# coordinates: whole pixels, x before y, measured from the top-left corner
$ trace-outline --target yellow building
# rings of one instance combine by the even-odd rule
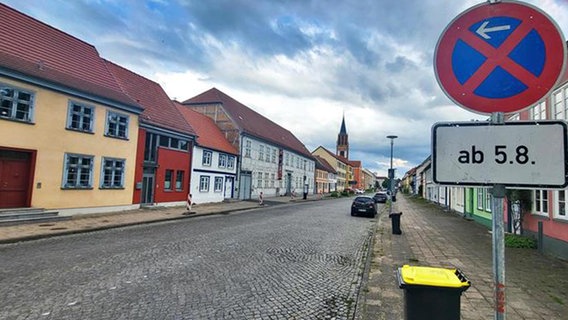
[[[32,207],[60,210],[61,215],[118,210],[131,208],[134,185],[135,158],[138,141],[138,116],[143,111],[139,105],[123,93],[93,46],[0,4],[0,15],[4,18],[0,45],[0,208]],[[18,50],[28,47],[35,50]]]
[[[349,164],[348,160],[334,154],[325,148],[320,146],[311,153],[315,156],[318,156],[326,160],[333,168],[336,172],[337,185],[336,186],[336,191],[340,192],[348,188],[348,179],[352,177],[352,169]]]

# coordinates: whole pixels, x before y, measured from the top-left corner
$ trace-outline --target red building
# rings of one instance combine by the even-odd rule
[[[106,61],[109,69],[125,92],[145,109],[140,116],[138,146],[136,155],[135,186],[133,194],[133,203],[144,205],[181,205],[185,203],[189,188],[191,173],[191,153],[196,134],[192,127],[186,122],[183,116],[169,98],[160,85],[113,63]]]

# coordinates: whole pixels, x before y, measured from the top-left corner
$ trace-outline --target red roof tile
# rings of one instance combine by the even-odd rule
[[[198,135],[197,144],[204,147],[236,155],[238,155],[238,152],[233,145],[226,140],[224,134],[221,132],[212,119],[195,111],[188,107],[174,100],[174,104],[184,117],[187,122],[191,125]]]
[[[107,66],[124,92],[125,92],[145,109],[140,117],[140,122],[166,128],[184,134],[195,135],[195,132],[191,125],[187,122],[159,84],[137,74],[131,71],[109,61],[105,60]]]
[[[314,158],[306,148],[303,143],[294,136],[291,132],[268,119],[215,88],[213,88],[197,96],[183,102],[183,104],[188,105],[206,104],[217,103],[221,104],[225,110],[236,124],[240,128],[241,132],[267,141],[273,143],[278,146],[284,147],[310,158]]]
[[[136,106],[135,102],[124,94],[106,67],[95,47],[91,45],[0,3],[0,15],[2,22],[0,29],[0,67],[26,75],[38,78],[83,92],[132,106]]]

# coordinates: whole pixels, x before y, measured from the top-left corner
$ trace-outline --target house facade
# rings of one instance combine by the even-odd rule
[[[193,149],[191,181],[190,190],[193,202],[198,203],[206,203],[219,202],[236,198],[236,189],[238,158],[238,152],[227,140],[211,118],[197,112],[188,107],[176,102],[177,107],[196,132],[198,136]]]
[[[243,200],[256,198],[262,193],[265,197],[290,195],[311,194],[315,193],[315,161],[313,157],[301,142],[289,131],[249,108],[217,89],[213,88],[197,96],[183,102],[184,105],[211,118],[227,139],[239,153],[240,159],[237,172],[238,177],[237,190],[238,198]]]
[[[3,18],[0,47],[0,208],[20,208],[33,207],[59,210],[62,215],[130,209],[136,207],[132,202],[134,187],[135,163],[134,156],[138,143],[138,121],[143,109],[138,103],[123,92],[93,46],[8,7],[0,3],[0,14]],[[34,50],[19,50],[24,47],[34,48]]]
[[[337,185],[336,186],[336,191],[340,192],[346,189],[348,185],[348,179],[350,175],[349,165],[347,160],[336,155],[322,146],[318,146],[312,153],[314,156],[318,156],[322,158],[330,164],[336,172]]]
[[[319,156],[315,156],[316,172],[316,192],[319,194],[323,194],[332,192],[336,191],[337,182],[336,173],[334,169],[326,160]]]
[[[139,118],[138,143],[135,155],[135,179],[132,203],[147,206],[157,205],[164,206],[179,206],[185,204],[189,191],[191,168],[191,153],[195,138],[195,132],[163,90],[159,84],[113,63],[109,61],[105,61],[108,68],[124,92],[130,97],[138,102],[144,109]]]
[[[539,234],[539,225],[542,225],[542,235],[543,243],[541,244],[544,251],[553,255],[568,259],[568,222],[567,207],[568,189],[553,190],[541,189],[534,189],[532,192],[532,198],[529,204],[525,203],[523,208],[522,221],[523,232],[537,237]],[[544,120],[560,120],[564,121],[568,120],[568,73],[565,71],[563,77],[556,88],[544,100],[517,114],[509,115],[509,121]]]

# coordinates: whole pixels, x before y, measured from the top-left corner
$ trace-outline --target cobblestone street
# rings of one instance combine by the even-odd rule
[[[367,250],[376,219],[350,217],[349,212],[350,199],[268,208],[236,214],[204,217],[44,239],[0,246],[0,285],[3,289],[0,304],[0,319],[74,319],[349,319],[353,317]]]

